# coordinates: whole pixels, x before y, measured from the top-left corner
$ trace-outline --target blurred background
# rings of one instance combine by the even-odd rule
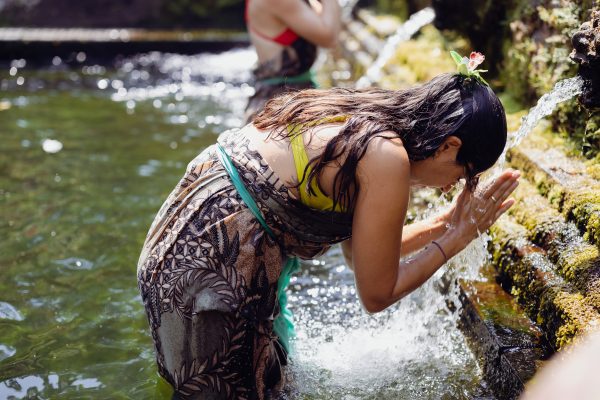
[[[253,70],[257,61],[244,24],[243,0],[0,0],[0,359],[0,399],[133,399],[166,398],[157,377],[151,338],[136,282],[137,259],[150,222],[190,161],[223,131],[243,125],[246,102],[254,92]],[[291,303],[299,329],[289,394],[290,399],[488,399],[518,398],[526,383],[554,353],[562,351],[597,324],[600,294],[600,156],[600,115],[598,111],[598,5],[589,0],[432,0],[374,0],[342,3],[343,26],[336,48],[320,51],[314,67],[320,87],[376,85],[394,90],[426,81],[441,73],[456,71],[449,50],[468,56],[473,49],[485,53],[484,75],[506,107],[510,134],[509,146],[498,166],[522,169],[524,177],[511,213],[417,291],[386,312],[373,316],[364,314],[356,297],[353,278],[336,247],[320,259],[305,263],[291,285]],[[419,219],[448,204],[449,199],[432,189],[414,193],[408,221]]]

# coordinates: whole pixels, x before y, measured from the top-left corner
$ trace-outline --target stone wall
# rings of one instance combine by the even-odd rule
[[[492,75],[498,77],[505,90],[526,107],[533,105],[538,98],[550,91],[556,82],[562,79],[574,76],[577,72],[577,64],[569,58],[572,48],[570,39],[582,23],[590,19],[594,0],[510,0],[484,1],[434,0],[433,5],[437,13],[436,24],[438,28],[457,32],[470,40],[473,48],[484,52],[488,58]],[[560,134],[572,138],[580,152],[588,158],[596,157],[600,150],[600,115],[596,112],[589,112],[573,102],[559,107],[558,111],[553,114],[554,129]]]

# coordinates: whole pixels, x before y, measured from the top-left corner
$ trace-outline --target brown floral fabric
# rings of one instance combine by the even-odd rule
[[[296,201],[265,162],[238,130],[222,134],[219,140],[230,156],[247,188],[257,203],[267,223],[276,236],[275,241],[268,235],[241,199],[223,167],[218,160],[216,146],[210,146],[189,164],[185,174],[161,208],[150,229],[138,263],[138,284],[147,314],[156,350],[159,373],[173,386],[178,396],[185,399],[262,399],[276,397],[284,384],[284,367],[288,357],[273,331],[273,322],[279,312],[277,297],[277,282],[286,256],[313,257],[325,251],[331,244],[348,238],[351,233],[351,215],[313,210]]]
[[[311,68],[315,61],[317,56],[317,47],[313,44],[302,38],[298,38],[292,45],[284,47],[280,53],[275,57],[259,65],[254,71],[254,75],[255,81],[254,85],[255,91],[254,95],[249,98],[245,113],[246,121],[250,122],[254,117],[264,106],[268,100],[284,92],[311,88],[315,87],[312,82],[277,84],[269,84],[262,81],[266,79],[278,77],[291,77],[303,74]]]

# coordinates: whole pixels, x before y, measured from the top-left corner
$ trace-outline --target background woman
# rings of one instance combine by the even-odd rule
[[[308,1],[300,0],[246,0],[246,22],[251,42],[256,50],[258,58],[258,65],[254,72],[255,80],[255,93],[249,100],[246,111],[246,117],[249,122],[268,100],[285,91],[316,87],[310,68],[317,57],[317,46],[326,47],[335,46],[340,28],[340,8],[337,0]]]
[[[287,361],[284,290],[292,257],[311,258],[324,252],[333,243],[341,242],[348,266],[354,270],[358,296],[368,312],[378,312],[391,305],[426,281],[435,271],[493,223],[515,201],[507,198],[517,185],[518,172],[506,171],[475,194],[479,174],[494,165],[506,144],[506,122],[503,107],[491,89],[479,80],[456,74],[444,74],[423,85],[399,91],[376,89],[314,89],[285,94],[270,101],[254,122],[241,129],[227,132],[189,164],[186,174],[164,204],[151,227],[138,266],[138,279],[157,351],[159,372],[173,385],[181,398],[266,398],[282,389],[284,381],[283,367]],[[462,178],[467,184],[449,210],[430,219],[404,226],[411,188],[422,186],[435,187],[447,191]]]

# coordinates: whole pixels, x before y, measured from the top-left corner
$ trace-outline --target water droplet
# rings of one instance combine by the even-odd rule
[[[100,79],[97,84],[98,88],[102,90],[107,88],[109,83],[110,82],[106,79]]]
[[[56,153],[62,150],[63,146],[63,145],[60,141],[52,139],[45,139],[42,143],[42,147],[45,152],[48,153]]]
[[[111,82],[111,86],[113,89],[117,89],[117,90],[123,87],[123,82],[120,80],[116,80],[116,79]]]

